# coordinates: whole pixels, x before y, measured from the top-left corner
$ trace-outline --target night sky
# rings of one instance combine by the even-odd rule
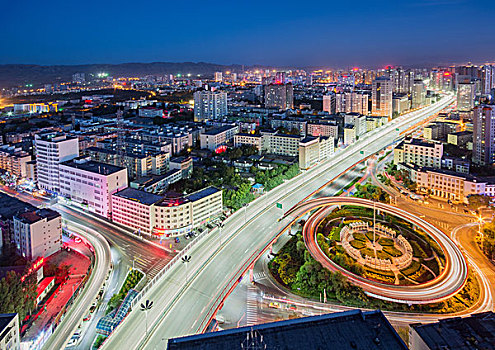
[[[65,64],[169,61],[175,62],[198,61],[226,64],[260,64],[276,66],[324,66],[328,67],[365,66],[370,67],[390,64],[417,65],[426,63],[481,62],[495,60],[495,1],[432,0],[356,1],[287,1],[254,0],[209,1],[205,0],[173,1],[89,0],[85,1],[67,0],[4,1],[0,13],[1,45],[0,63]]]

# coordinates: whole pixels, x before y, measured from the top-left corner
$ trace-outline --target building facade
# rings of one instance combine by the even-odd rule
[[[88,157],[81,157],[71,161],[60,164],[60,194],[68,200],[87,208],[90,211],[107,218],[111,218],[111,204],[112,194],[128,186],[127,170],[121,167],[93,161]]]
[[[384,116],[392,118],[392,103],[393,85],[391,80],[385,77],[380,77],[373,80],[372,87],[372,110],[371,115],[376,116]]]
[[[198,122],[210,119],[218,119],[228,114],[227,93],[220,91],[198,91],[194,93],[194,120]]]
[[[40,209],[19,214],[14,217],[14,239],[17,251],[25,258],[29,260],[33,260],[40,257],[47,257],[59,251],[62,246],[62,234],[61,217],[59,213],[50,209]]]
[[[60,163],[73,159],[79,156],[79,147],[77,138],[70,138],[65,135],[55,134],[42,134],[40,135],[35,135],[35,145],[38,187],[49,192],[58,193],[60,180],[59,177],[59,169]]]
[[[473,162],[480,165],[495,165],[495,105],[480,105],[475,108],[473,122]]]

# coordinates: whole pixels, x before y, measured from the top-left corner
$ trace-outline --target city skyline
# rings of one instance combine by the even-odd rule
[[[333,67],[403,65],[426,65],[472,61],[482,63],[494,56],[495,48],[488,45],[492,31],[490,20],[495,10],[495,5],[487,1],[447,1],[419,1],[399,4],[389,1],[374,3],[358,1],[349,4],[321,2],[303,5],[293,1],[287,2],[236,4],[221,2],[214,5],[193,1],[187,4],[152,3],[147,6],[138,6],[130,2],[104,4],[88,1],[82,9],[76,4],[62,4],[57,1],[27,6],[13,3],[6,4],[1,18],[5,52],[0,60],[1,64],[37,64],[41,65],[173,61],[214,62],[220,64],[235,64],[302,67],[317,66]],[[16,12],[24,14],[21,27],[15,16],[7,15]],[[466,24],[468,18],[476,18],[476,26]],[[70,25],[62,24],[70,18]]]

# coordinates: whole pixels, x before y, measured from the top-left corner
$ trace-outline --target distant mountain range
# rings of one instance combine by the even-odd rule
[[[50,66],[19,64],[10,64],[0,65],[0,88],[16,87],[20,85],[29,84],[36,85],[71,81],[73,73],[85,73],[88,79],[90,74],[95,74],[103,72],[115,77],[128,76],[160,75],[171,74],[190,74],[194,75],[201,74],[212,74],[217,71],[228,71],[239,72],[243,69],[241,65],[224,65],[200,62],[196,63],[192,62],[172,63],[174,62],[156,62],[152,63],[139,63],[105,64],[67,65],[54,65]]]

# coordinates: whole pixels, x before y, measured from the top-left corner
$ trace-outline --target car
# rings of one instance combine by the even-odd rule
[[[87,321],[91,320],[91,314],[88,314],[83,320],[83,321]]]
[[[278,309],[280,308],[280,304],[277,302],[270,302],[268,306],[271,308]]]
[[[296,311],[297,310],[297,306],[293,304],[289,304],[288,306],[287,304],[287,309],[292,311]]]
[[[75,237],[75,242],[77,243],[81,243],[82,241],[80,237]]]

